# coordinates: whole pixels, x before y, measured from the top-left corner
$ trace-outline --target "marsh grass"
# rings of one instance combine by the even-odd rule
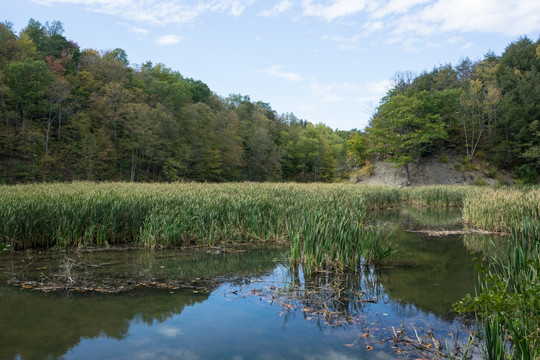
[[[316,269],[327,266],[352,267],[361,264],[381,264],[394,252],[389,234],[373,227],[366,226],[366,212],[376,209],[395,208],[405,203],[415,206],[464,206],[468,209],[479,207],[484,201],[479,191],[469,187],[435,186],[402,189],[380,186],[358,186],[350,184],[256,184],[250,183],[218,184],[184,183],[162,184],[95,183],[80,182],[68,184],[42,184],[11,186],[0,186],[0,241],[17,249],[42,247],[134,244],[152,248],[157,247],[182,246],[188,244],[212,246],[233,242],[254,243],[280,242],[290,244],[291,259]],[[525,211],[538,213],[538,207],[534,210],[531,205],[538,197],[538,191],[527,193],[530,208]],[[498,192],[497,197],[506,197],[506,193]]]
[[[352,186],[335,185],[331,186],[280,184],[174,184],[75,183],[71,184],[48,184],[0,187],[0,240],[18,249],[41,247],[91,245],[107,246],[127,243],[149,247],[181,246],[188,244],[211,246],[232,242],[283,242],[290,243],[293,258],[318,267],[324,264],[337,264],[344,266],[360,261],[355,252],[361,251],[363,258],[381,259],[380,251],[375,247],[369,251],[363,245],[366,238],[368,244],[374,244],[373,237],[380,237],[379,233],[364,228],[365,191],[355,191]]]
[[[535,222],[540,222],[540,188],[536,187],[513,189],[494,189],[484,188],[480,190],[470,192],[466,198],[463,207],[463,218],[466,225],[472,228],[477,228],[492,231],[510,233],[512,224],[520,224],[526,219]]]
[[[431,186],[407,188],[403,189],[403,201],[411,204],[415,206],[430,207],[462,207],[466,198],[477,192],[478,190],[472,187],[456,186],[442,186]]]

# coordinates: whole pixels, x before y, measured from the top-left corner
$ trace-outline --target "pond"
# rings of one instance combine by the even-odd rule
[[[468,325],[452,311],[451,305],[468,293],[473,293],[477,276],[471,251],[479,251],[486,237],[467,238],[462,235],[433,236],[420,230],[428,229],[441,230],[461,228],[459,209],[423,209],[405,208],[372,215],[369,221],[389,228],[398,247],[392,265],[388,267],[361,269],[353,273],[324,273],[306,274],[301,267],[290,268],[285,261],[286,248],[244,249],[111,250],[36,252],[5,254],[0,257],[0,359],[35,359],[52,358],[75,359],[360,359],[393,359],[399,357],[430,355],[440,341],[444,353],[445,343],[453,349],[453,338],[462,343],[468,336]],[[405,337],[423,342],[423,350],[393,340]]]

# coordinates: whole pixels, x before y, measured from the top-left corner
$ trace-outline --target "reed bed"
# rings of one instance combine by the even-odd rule
[[[513,189],[494,189],[484,188],[480,191],[471,192],[466,198],[463,207],[463,216],[464,222],[468,227],[481,229],[498,232],[510,233],[513,224],[520,224],[526,219],[535,222],[540,222],[540,188],[536,187],[531,188]]]
[[[0,186],[0,241],[10,245],[15,249],[61,246],[97,245],[102,246],[130,243],[150,247],[182,246],[188,244],[214,246],[230,242],[290,242],[293,261],[301,261],[309,267],[318,268],[328,265],[350,266],[361,261],[379,263],[386,252],[390,252],[389,245],[378,244],[384,237],[382,233],[364,227],[365,205],[364,190],[358,191],[349,185],[248,184],[208,184],[180,183],[174,184],[74,183],[70,184],[44,184],[17,186]]]
[[[466,198],[472,196],[479,191],[476,187],[457,186],[439,185],[437,186],[431,186],[419,187],[405,188],[402,190],[403,194],[403,202],[416,206],[425,207],[462,207]]]
[[[470,220],[478,215],[471,215],[471,209],[485,205],[486,193],[493,194],[486,199],[528,198],[526,210],[516,208],[512,211],[538,215],[538,190],[511,193],[466,187],[438,186],[402,189],[380,186],[359,186],[351,184],[256,184],[252,183],[218,184],[185,183],[163,184],[94,183],[81,182],[68,184],[43,184],[8,186],[0,186],[0,242],[9,245],[14,249],[61,246],[134,244],[149,247],[181,246],[188,244],[211,246],[232,242],[282,242],[290,244],[292,260],[316,269],[328,266],[351,267],[363,262],[373,264],[383,263],[394,252],[389,235],[376,228],[366,226],[366,211],[396,207],[406,203],[417,206],[465,206]],[[478,226],[485,229],[487,225],[482,223]],[[506,210],[512,207],[502,204]],[[533,212],[534,200],[537,206]]]

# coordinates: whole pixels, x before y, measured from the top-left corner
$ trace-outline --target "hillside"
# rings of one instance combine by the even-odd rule
[[[362,182],[404,185],[401,175],[409,169],[410,185],[449,183],[493,183],[497,173],[504,170],[524,184],[536,184],[540,177],[540,41],[521,38],[509,45],[501,57],[489,52],[481,61],[462,60],[458,65],[442,65],[417,76],[409,74],[396,75],[391,88],[380,101],[366,129],[343,131],[331,129],[326,124],[313,124],[290,113],[278,114],[267,102],[251,100],[248,95],[230,94],[225,98],[213,92],[203,81],[183,76],[180,72],[158,63],[131,64],[125,51],[120,48],[108,51],[81,48],[77,43],[63,36],[63,25],[59,21],[43,24],[31,19],[26,28],[17,34],[9,22],[0,23],[0,184],[52,181],[116,181],[149,182],[191,181],[210,182],[266,181],[329,182],[358,178],[359,169],[369,167],[372,159],[388,159],[401,168],[397,170],[390,165],[376,162],[370,177],[363,177]],[[453,149],[453,153],[431,159],[426,155],[437,153],[440,148]]]
[[[445,151],[440,154],[421,158],[416,162],[409,165],[411,182],[410,186],[441,185],[475,185],[488,186],[513,185],[512,175],[505,171],[496,171],[492,168],[478,161],[468,164],[463,164],[463,158],[456,152]],[[356,175],[351,177],[351,181],[359,184],[374,185],[382,185],[406,187],[406,175],[403,167],[397,167],[392,163],[380,158],[372,161],[373,169],[372,173],[368,175],[362,170],[358,171]]]

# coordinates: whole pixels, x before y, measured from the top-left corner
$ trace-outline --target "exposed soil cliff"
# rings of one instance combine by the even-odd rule
[[[496,171],[480,161],[476,160],[471,163],[464,161],[462,156],[451,152],[447,152],[422,158],[415,163],[409,165],[410,176],[411,180],[411,186],[438,185],[484,185],[493,186],[498,182],[502,184],[512,184],[511,178],[508,174]],[[381,159],[372,159],[373,170],[371,174],[367,174],[365,170],[358,170],[357,174],[351,178],[351,181],[364,184],[397,186],[402,187],[406,186],[406,176],[404,167],[396,167],[394,163],[388,162]]]

